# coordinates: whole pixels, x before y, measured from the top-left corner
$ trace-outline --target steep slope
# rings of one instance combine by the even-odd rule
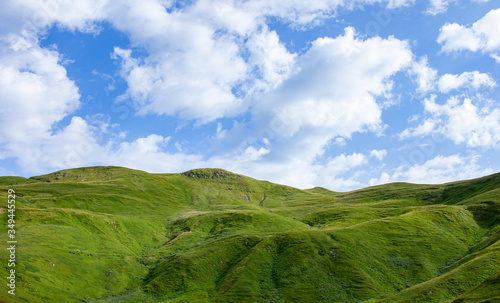
[[[16,177],[0,177],[0,189],[5,206],[7,188],[15,189],[17,196],[16,231],[18,239],[17,298],[1,293],[0,298],[12,302],[363,302],[479,302],[496,297],[500,253],[498,241],[500,234],[500,174],[472,180],[439,185],[421,185],[398,183],[372,187],[348,193],[337,193],[321,188],[301,190],[254,179],[218,169],[198,169],[179,174],[153,174],[117,167],[90,167],[63,171],[27,179]],[[7,273],[7,252],[1,251],[0,276]],[[7,231],[2,231],[1,240],[6,241]]]

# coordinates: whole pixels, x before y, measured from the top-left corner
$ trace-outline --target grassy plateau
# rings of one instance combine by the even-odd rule
[[[500,174],[439,185],[424,185],[397,183],[371,187],[347,193],[333,192],[323,188],[303,190],[254,179],[219,169],[198,169],[179,174],[154,174],[118,167],[91,167],[65,170],[28,179],[20,177],[0,177],[0,213],[2,217],[0,261],[0,276],[3,280],[0,302],[56,302],[165,302],[178,303],[215,302],[219,303],[288,302],[424,302],[475,303],[500,302]],[[8,189],[15,190],[16,282],[15,296],[8,293],[9,259],[8,242]]]

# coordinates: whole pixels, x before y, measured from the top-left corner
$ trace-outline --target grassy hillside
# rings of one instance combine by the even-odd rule
[[[251,302],[500,302],[500,174],[441,185],[389,184],[341,194],[321,188],[301,190],[254,179],[218,169],[198,169],[179,174],[154,174],[118,167],[92,167],[67,170],[30,178],[0,177],[0,210],[3,220],[7,222],[7,191],[12,188],[16,191],[17,280],[16,297],[6,294],[6,285],[0,295],[1,302]],[[7,277],[8,250],[2,249],[0,253],[0,276]],[[0,240],[6,244],[7,232],[5,222],[0,231]]]

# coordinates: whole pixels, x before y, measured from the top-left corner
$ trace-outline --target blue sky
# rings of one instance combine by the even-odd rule
[[[136,1],[128,0],[61,0],[39,1],[8,1],[0,15],[0,175],[31,176],[68,168],[98,165],[117,165],[158,173],[173,173],[201,167],[219,167],[256,178],[303,188],[319,186],[342,191],[391,182],[439,183],[482,176],[500,171],[500,87],[500,4],[493,0],[355,0],[274,1],[254,0],[203,0],[193,1],[155,0]]]

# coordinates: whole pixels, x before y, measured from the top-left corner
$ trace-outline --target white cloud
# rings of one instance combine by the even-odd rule
[[[370,185],[382,184],[392,182],[405,182],[427,184],[436,184],[474,178],[494,173],[491,169],[482,169],[478,163],[479,157],[473,156],[463,157],[459,155],[452,155],[450,156],[438,156],[425,162],[424,164],[410,166],[402,165],[397,168],[392,173],[383,172],[379,178],[374,178],[369,181]]]
[[[252,11],[244,6],[248,5],[251,1],[242,2],[232,1],[198,0],[188,9],[190,14],[197,16],[197,18],[207,20],[218,28],[223,28],[242,36],[246,36],[254,32],[258,31],[258,27],[261,17],[259,11]]]
[[[68,126],[48,137],[42,142],[34,142],[28,148],[24,146],[23,154],[18,156],[17,164],[28,174],[40,174],[67,168],[100,165],[112,165],[123,166],[135,169],[139,169],[154,173],[167,172],[181,172],[189,169],[209,166],[209,162],[203,161],[202,156],[185,154],[181,152],[172,153],[165,150],[170,145],[170,138],[154,134],[136,139],[130,142],[124,141],[116,142],[109,140],[103,143],[99,142],[98,138],[101,133],[99,129],[80,117],[74,116]]]
[[[448,23],[440,28],[440,33],[437,39],[438,43],[442,44],[442,51],[449,52],[462,50],[466,50],[477,51],[480,47],[481,41],[480,37],[476,34],[472,28],[468,28],[455,23],[450,24]]]
[[[260,178],[301,187],[323,186],[339,190],[349,189],[361,185],[354,176],[343,178],[350,169],[368,164],[368,156],[360,154],[341,155],[325,160],[319,161],[329,144],[344,144],[346,139],[356,132],[370,131],[377,132],[381,130],[381,106],[377,101],[378,97],[383,98],[392,87],[390,79],[392,75],[407,68],[411,63],[413,57],[407,42],[391,37],[387,39],[376,38],[365,40],[358,38],[352,28],[347,28],[345,34],[334,38],[320,38],[313,42],[311,48],[305,53],[297,57],[293,71],[276,89],[265,94],[252,110],[253,121],[244,127],[235,127],[226,133],[225,144],[230,145],[230,141],[245,142],[251,146],[263,138],[267,139],[266,150],[270,151],[257,160],[240,166],[236,162],[230,168],[243,173]],[[378,151],[372,155],[380,158],[384,157],[384,151]],[[245,147],[239,148],[241,154]],[[236,157],[231,155],[226,158]]]
[[[179,9],[172,9],[172,1],[147,0],[139,2],[127,0],[120,1],[92,0],[83,1],[65,0],[52,3],[22,0],[16,4],[25,12],[25,19],[34,20],[41,16],[38,27],[45,28],[54,23],[71,30],[96,31],[96,22],[107,21],[129,36],[133,46],[139,46],[146,50],[147,55],[141,58],[119,50],[114,54],[123,64],[122,74],[130,88],[124,98],[129,97],[134,101],[137,111],[141,114],[149,113],[171,115],[179,115],[183,118],[198,120],[202,123],[211,121],[217,118],[231,116],[243,112],[250,105],[246,95],[273,88],[287,77],[294,62],[295,55],[288,52],[275,32],[269,30],[265,22],[267,17],[276,17],[297,27],[310,26],[334,15],[339,7],[351,8],[367,4],[380,3],[392,8],[410,5],[413,1],[401,0],[361,0],[349,3],[340,0],[293,1],[271,1],[253,0],[244,2],[234,1],[201,0],[190,3]]]
[[[496,81],[487,74],[481,73],[477,71],[472,72],[465,72],[459,75],[447,74],[443,75],[439,80],[438,86],[440,91],[443,93],[447,93],[453,90],[458,89],[462,87],[470,87],[476,89],[483,87],[492,88],[496,86]]]
[[[387,5],[387,8],[392,9],[408,6],[413,5],[415,2],[415,0],[390,0]]]
[[[469,147],[496,148],[500,142],[500,110],[495,107],[491,107],[491,102],[485,101],[477,98],[473,101],[472,99],[466,98],[462,100],[455,96],[448,99],[444,105],[436,103],[436,96],[432,96],[424,101],[425,111],[428,115],[424,122],[418,126],[413,128],[409,128],[402,132],[401,137],[404,138],[425,135],[432,133],[440,133],[458,144],[463,143]]]
[[[500,55],[496,54],[491,54],[490,56],[498,63],[500,63]]]
[[[347,141],[343,138],[342,137],[338,137],[333,140],[334,144],[335,144],[339,146],[345,146],[347,145]]]
[[[290,53],[280,40],[279,36],[266,25],[267,18],[274,17],[297,28],[313,26],[335,15],[340,7],[352,8],[367,4],[381,3],[393,8],[414,4],[412,0],[363,0],[347,2],[339,0],[289,1],[223,1],[205,0],[195,1],[180,9],[171,9],[172,2],[156,0],[134,1],[59,1],[52,8],[49,3],[23,0],[16,4],[22,21],[38,20],[32,33],[22,38],[2,37],[4,53],[0,59],[0,93],[2,105],[1,118],[0,143],[3,149],[2,157],[17,157],[19,166],[29,173],[42,173],[61,168],[101,164],[126,166],[154,172],[178,172],[197,167],[222,167],[259,178],[301,187],[320,186],[343,190],[362,185],[358,180],[371,159],[383,161],[387,150],[373,150],[368,154],[331,152],[330,158],[324,156],[332,141],[341,146],[356,132],[382,132],[382,103],[391,95],[393,75],[411,67],[421,90],[427,92],[433,90],[436,74],[424,57],[416,64],[408,42],[393,37],[365,39],[358,37],[353,28],[347,28],[345,34],[334,38],[324,37],[313,41],[310,48],[301,54]],[[216,144],[231,146],[216,156],[182,153],[183,145],[167,136],[154,134],[124,142],[124,133],[120,132],[111,140],[100,140],[103,133],[113,133],[112,126],[75,116],[67,126],[56,127],[57,123],[71,116],[80,105],[78,90],[59,62],[58,52],[40,48],[37,35],[54,24],[72,30],[97,33],[100,20],[107,22],[127,35],[131,43],[131,49],[115,48],[113,55],[129,88],[123,97],[132,99],[138,112],[176,116],[204,123],[223,117],[231,117],[249,110],[253,121],[236,123],[232,129],[223,129],[221,124],[217,124]],[[437,128],[444,131],[443,114],[430,114]],[[23,120],[4,109],[21,109]],[[493,133],[490,128],[479,132],[482,142],[486,142],[484,133]],[[487,113],[475,108],[476,117],[485,118]],[[43,18],[34,18],[42,12]]]
[[[266,29],[251,36],[246,43],[247,48],[251,54],[249,60],[250,65],[258,67],[261,74],[261,79],[269,84],[269,88],[273,89],[282,82],[282,80],[288,77],[295,62],[296,54],[290,54],[280,41],[279,37],[275,31],[270,31]]]
[[[345,8],[352,9],[356,7],[378,3],[392,9],[413,4],[415,0],[359,0],[346,2],[342,0],[316,0],[305,2],[298,0],[282,0],[268,1],[260,0],[238,1],[202,0],[176,3],[181,8],[172,9],[174,1],[168,0],[143,0],[139,6],[132,0],[113,1],[105,0],[69,0],[47,1],[19,0],[14,3],[6,2],[3,12],[12,12],[13,14],[1,14],[7,26],[20,17],[32,27],[44,28],[54,24],[73,30],[77,30],[85,32],[93,32],[97,30],[96,21],[111,20],[116,21],[120,18],[122,23],[119,27],[123,26],[124,17],[129,17],[132,24],[137,24],[136,21],[144,20],[144,16],[148,15],[151,22],[149,27],[141,28],[146,33],[158,34],[166,23],[165,16],[167,7],[173,11],[172,15],[186,13],[195,18],[191,19],[199,24],[201,18],[219,28],[224,28],[243,36],[256,30],[262,20],[267,17],[276,17],[296,27],[305,27],[318,24],[327,18],[334,16],[339,8]],[[153,24],[160,25],[157,29]],[[12,15],[16,17],[11,19]]]
[[[124,12],[117,8],[115,24],[119,29],[131,34],[134,43],[141,44],[149,48],[150,55],[144,59],[133,58],[130,51],[115,49],[115,58],[120,58],[122,62],[122,75],[127,81],[129,88],[126,93],[134,102],[140,114],[153,113],[171,115],[179,114],[183,118],[208,121],[238,112],[242,101],[232,93],[233,87],[246,80],[248,69],[247,65],[239,55],[240,50],[237,41],[225,36],[217,36],[210,24],[202,24],[193,20],[188,16],[179,16],[168,14],[164,9],[162,13],[157,13],[156,19],[150,16],[149,9],[162,11],[162,7],[151,7],[146,11],[142,2],[136,4],[138,10],[128,9]],[[130,18],[136,21],[129,23]]]
[[[321,1],[267,1],[255,0],[243,2],[225,2],[210,0],[197,1],[182,9],[169,13],[160,2],[152,0],[139,3],[128,1],[110,4],[108,10],[108,18],[116,28],[129,34],[133,44],[145,47],[149,54],[144,58],[135,58],[131,53],[115,52],[116,58],[121,58],[123,66],[122,75],[127,81],[129,88],[125,97],[130,97],[141,114],[150,113],[175,115],[205,123],[221,117],[228,117],[245,111],[256,94],[274,88],[289,76],[297,56],[289,52],[281,42],[276,32],[270,30],[265,22],[268,16],[277,17],[298,27],[305,26],[328,17],[340,6],[351,6],[339,0]],[[409,1],[389,1],[388,6],[395,7],[408,5]],[[347,40],[341,47],[357,47],[356,43]],[[371,4],[375,1],[357,1],[355,5]],[[322,43],[319,39],[316,44]]]
[[[346,155],[342,154],[328,161],[324,167],[318,167],[319,169],[316,173],[317,176],[315,182],[316,186],[323,186],[334,189],[338,191],[349,190],[356,186],[362,186],[362,183],[356,180],[357,175],[361,173],[359,171],[347,178],[343,177],[344,174],[368,164],[368,159],[366,155],[358,153],[354,153],[350,155]]]
[[[98,144],[96,133],[100,132],[99,128],[88,123],[80,117],[73,116],[69,125],[44,140],[39,146],[35,145],[31,148],[31,153],[38,153],[37,156],[20,157],[18,163],[26,171],[41,173],[45,172],[49,168],[53,170],[57,169],[96,165],[101,163],[100,159],[104,155],[105,147]]]
[[[409,74],[415,77],[418,85],[417,91],[423,93],[427,93],[431,91],[435,88],[437,76],[437,70],[430,67],[428,63],[428,58],[425,56],[418,61],[414,61],[410,69],[409,70]]]
[[[257,134],[244,130],[238,137],[238,148],[230,150],[222,156],[205,159],[201,156],[167,152],[168,137],[153,135],[123,143],[123,131],[107,142],[99,139],[103,132],[113,132],[110,126],[74,116],[68,125],[55,128],[55,124],[73,113],[80,105],[78,90],[59,63],[58,53],[40,48],[35,39],[18,38],[4,41],[4,49],[11,49],[2,58],[3,102],[9,102],[11,110],[23,105],[24,124],[2,129],[3,143],[10,145],[4,157],[17,157],[19,166],[29,173],[40,173],[67,167],[101,164],[114,164],[154,171],[173,171],[219,164],[245,172],[263,172],[255,175],[298,186],[317,184],[319,173],[327,167],[337,175],[330,185],[357,184],[354,179],[343,179],[340,175],[348,170],[332,167],[331,163],[343,159],[352,167],[365,165],[366,155],[349,155],[321,164],[316,163],[331,139],[351,136],[353,132],[381,130],[381,110],[376,100],[392,89],[390,77],[410,64],[412,56],[408,43],[391,37],[387,39],[375,38],[365,40],[358,38],[352,28],[346,29],[346,34],[335,38],[320,38],[313,42],[311,48],[302,55],[290,54],[281,43],[278,36],[256,17],[257,28],[247,25],[239,27],[228,20],[227,31],[218,32],[218,19],[197,19],[196,4],[184,10],[168,13],[161,3],[150,0],[138,5],[133,2],[105,6],[106,19],[129,35],[133,44],[145,47],[148,54],[144,57],[135,56],[132,50],[115,48],[114,56],[121,64],[121,70],[129,86],[127,96],[134,100],[139,112],[166,114],[207,121],[226,115],[231,116],[249,107],[232,90],[239,85],[244,92],[257,88],[262,99],[256,100],[251,114],[260,120],[242,126],[242,130],[250,126],[258,135],[261,125],[269,125],[274,138],[261,137],[264,147],[247,138]],[[91,30],[91,21],[84,17],[72,21],[53,17],[52,21],[75,30]],[[217,139],[222,141],[234,138],[234,131],[219,128]],[[248,62],[243,59],[241,50],[249,51]],[[5,124],[15,117],[3,113]],[[269,176],[270,168],[275,175]]]
[[[500,9],[494,9],[487,13],[486,15],[470,26],[465,26],[454,23],[449,23],[445,25],[440,29],[440,33],[436,41],[442,45],[442,51],[450,53],[449,52],[465,50],[476,51],[481,51],[484,53],[489,53],[493,56],[498,56],[498,52],[500,51],[500,37],[497,32],[500,32]]]
[[[270,159],[265,157],[261,157],[256,161],[250,160],[246,151],[236,158],[242,161],[229,161],[228,158],[220,157],[215,157],[207,160],[207,164],[213,167],[225,167],[230,170],[257,178],[301,188],[310,188],[316,186],[322,186],[340,191],[347,190],[364,185],[357,180],[360,171],[353,173],[353,171],[368,164],[368,158],[365,154],[355,153],[349,155],[343,154],[330,158],[324,163],[310,163],[304,159],[297,157],[292,157],[283,161],[279,159]]]
[[[414,3],[414,0],[356,0],[352,1],[334,0],[311,0],[306,2],[299,0],[277,0],[273,1],[259,0],[245,1],[243,5],[246,10],[254,12],[260,15],[277,17],[290,23],[292,26],[300,28],[318,24],[329,17],[334,16],[339,8],[344,8],[351,9],[362,6],[377,4],[386,4],[387,8],[392,9],[407,6]]]
[[[26,15],[28,12],[13,1],[3,1],[2,6],[2,10],[0,10],[0,36],[4,37],[10,34],[19,34],[19,33],[23,27],[28,27],[25,23],[32,24],[34,21],[26,22]],[[35,24],[30,26],[35,27]]]
[[[450,4],[451,4],[457,1],[455,0],[429,0],[429,6],[426,12],[431,15],[435,15],[446,12]]]
[[[227,153],[204,160],[204,166],[221,167],[254,177],[303,188],[314,186],[323,186],[338,190],[344,190],[363,185],[357,180],[358,174],[353,174],[346,179],[345,175],[355,169],[368,164],[368,156],[356,153],[349,155],[341,154],[323,161],[318,160],[332,140],[341,144],[355,132],[377,131],[381,129],[381,110],[376,97],[383,97],[392,87],[390,77],[409,66],[413,57],[408,43],[391,37],[387,39],[375,38],[364,40],[357,37],[353,29],[347,28],[345,34],[334,38],[320,38],[313,42],[311,48],[302,55],[298,56],[289,77],[283,79],[280,85],[273,91],[264,92],[261,98],[252,109],[253,120],[248,124],[236,124],[232,129],[221,131],[225,135],[219,138],[222,146],[238,146],[234,148],[223,148]],[[370,156],[382,160],[387,151],[381,150],[372,152]],[[257,146],[263,142],[265,147]]]
[[[376,100],[376,96],[384,96],[392,87],[389,77],[408,66],[413,58],[407,42],[390,37],[386,39],[376,38],[365,40],[358,39],[353,28],[346,28],[346,34],[335,38],[320,38],[313,42],[311,48],[303,55],[297,58],[297,64],[294,72],[277,90],[269,94],[259,105],[259,109],[274,112],[273,120],[286,126],[275,132],[288,137],[292,136],[302,128],[320,128],[329,134],[327,139],[337,136],[349,137],[353,132],[361,131],[366,127],[372,130],[380,127],[380,121],[381,110]]]
[[[115,49],[115,57],[122,62],[122,74],[129,87],[123,98],[131,98],[140,114],[150,113],[180,116],[187,119],[195,119],[202,123],[238,114],[246,110],[250,104],[246,95],[273,88],[288,76],[296,56],[288,52],[275,32],[269,30],[265,22],[267,17],[276,17],[297,27],[313,25],[334,15],[339,7],[353,8],[357,6],[376,3],[386,4],[391,8],[409,5],[413,1],[399,0],[361,0],[349,3],[340,0],[290,1],[271,1],[253,0],[244,2],[234,1],[201,0],[190,3],[179,9],[172,9],[173,1],[147,0],[139,2],[128,0],[117,1],[97,0],[77,1],[73,0],[41,1],[20,0],[10,9],[24,12],[21,18],[41,30],[55,24],[73,30],[88,32],[97,30],[97,22],[106,21],[129,36],[132,45],[146,49],[145,57],[138,57],[126,50]]]
[[[46,1],[18,0],[15,5],[20,8],[23,13],[22,14],[26,21],[25,24],[32,30],[36,28],[45,28],[55,23],[60,26],[72,30],[78,30],[84,32],[94,32],[99,29],[95,25],[95,21],[102,20],[105,16],[105,10],[108,0],[88,0],[84,1],[70,0]]]
[[[421,136],[430,134],[434,131],[436,126],[436,122],[432,119],[426,119],[424,122],[416,127],[412,128],[405,129],[400,135],[400,139],[401,137],[402,139],[416,136]]]
[[[248,146],[245,150],[242,155],[241,155],[235,159],[239,164],[243,164],[259,160],[265,155],[269,153],[268,149],[262,147],[258,149],[253,146]]]
[[[41,48],[34,39],[13,35],[0,38],[0,46],[2,53],[0,60],[0,146],[2,151],[0,155],[2,159],[14,157],[18,166],[27,174],[39,174],[65,168],[95,165],[120,165],[143,169],[153,172],[180,171],[202,165],[201,156],[167,153],[162,149],[169,139],[156,135],[152,135],[145,138],[139,138],[131,142],[122,142],[124,138],[122,131],[115,135],[120,143],[114,141],[114,126],[100,120],[92,115],[87,121],[74,115],[68,125],[56,127],[57,123],[72,115],[80,106],[78,87],[68,78],[65,69],[61,64],[58,52]],[[112,138],[102,143],[99,138],[104,134]]]
[[[491,52],[500,50],[500,38],[498,34],[500,27],[500,9],[496,9],[489,12],[482,18],[472,25],[472,27],[476,35],[480,36],[482,41],[481,46],[484,51]]]
[[[294,63],[295,55],[288,52],[281,42],[276,32],[269,30],[263,17],[264,11],[255,11],[251,3],[235,3],[215,1],[199,1],[184,9],[168,13],[159,2],[151,0],[144,3],[114,4],[109,7],[109,18],[114,26],[130,35],[133,44],[145,47],[149,54],[143,58],[135,58],[130,51],[115,49],[115,58],[121,59],[123,76],[127,81],[129,88],[125,97],[130,97],[141,114],[149,113],[177,115],[187,119],[195,119],[203,123],[222,117],[232,116],[246,110],[250,104],[246,96],[274,88],[288,75]]]
[[[59,56],[57,52],[41,48],[34,42],[22,37],[12,35],[0,40],[0,47],[3,52],[0,58],[0,100],[2,106],[0,110],[0,145],[4,151],[3,157],[11,157],[26,158],[30,148],[42,143],[51,136],[53,125],[78,108],[80,104],[78,90],[73,81],[68,79],[64,67],[59,64]]]
[[[370,157],[373,157],[380,161],[382,161],[385,157],[387,155],[387,151],[384,149],[380,150],[372,150],[370,153]]]
[[[367,157],[363,154],[358,153],[354,153],[349,155],[342,154],[334,158],[327,161],[325,166],[328,172],[327,175],[337,176],[350,170],[356,167],[361,166],[368,163]]]
[[[391,176],[386,172],[382,172],[380,177],[378,178],[373,178],[369,180],[369,185],[372,186],[383,184],[391,183]]]
[[[182,172],[194,168],[205,167],[202,157],[197,155],[189,155],[182,153],[169,153],[164,150],[171,138],[153,134],[146,137],[139,138],[131,142],[123,142],[119,144],[118,148],[108,148],[105,153],[101,158],[102,163],[106,163],[106,165],[115,165],[144,170],[150,172],[156,173],[167,172]]]

